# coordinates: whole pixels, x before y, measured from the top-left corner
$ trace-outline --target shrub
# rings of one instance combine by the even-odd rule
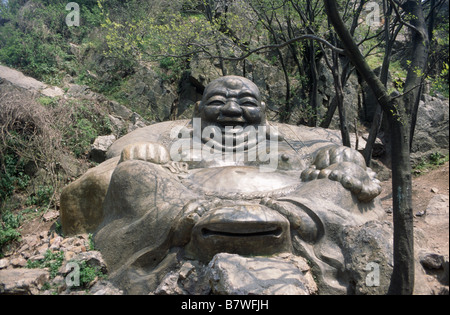
[[[1,229],[0,230],[0,258],[2,255],[1,251],[4,246],[11,242],[19,240],[21,234],[17,230],[20,226],[23,219],[22,215],[14,215],[11,211],[6,211],[1,214],[0,225]]]

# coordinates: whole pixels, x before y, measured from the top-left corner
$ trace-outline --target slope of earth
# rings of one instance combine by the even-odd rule
[[[426,272],[426,284],[420,283],[415,286],[427,285],[434,294],[448,294],[448,282],[449,236],[449,161],[442,166],[436,169],[424,172],[419,176],[414,176],[412,185],[415,238],[415,247],[416,255],[423,268],[418,268]],[[383,190],[381,197],[384,208],[388,211],[390,220],[392,217],[392,194],[391,181],[382,182]]]

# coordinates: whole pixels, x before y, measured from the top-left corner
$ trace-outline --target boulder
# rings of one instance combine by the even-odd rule
[[[119,157],[105,161],[97,167],[90,170],[84,175],[76,181],[65,187],[61,195],[61,221],[63,228],[64,235],[73,235],[77,234],[90,233],[94,231],[102,221],[103,217],[102,205],[108,189],[112,174],[119,161]]]
[[[230,254],[223,253],[215,256],[208,266],[210,283],[212,288],[212,293],[220,295],[312,295],[317,293],[317,286],[310,271],[310,268],[305,259],[290,254],[282,255],[275,257],[244,257],[234,254]]]
[[[449,101],[434,97],[425,94],[420,102],[417,116],[417,120],[413,142],[411,150],[412,154],[411,156],[414,164],[421,162],[422,159],[428,159],[429,155],[433,153],[440,152],[443,154],[448,154],[449,144]]]
[[[425,220],[427,224],[433,225],[442,224],[445,222],[449,222],[449,196],[447,195],[438,194],[431,199],[427,207]]]
[[[112,144],[113,144],[116,139],[117,138],[113,135],[109,135],[107,136],[103,136],[97,137],[91,147],[91,149],[89,153],[89,159],[95,162],[100,163],[104,162],[106,159],[106,155],[107,151]]]
[[[45,270],[41,269],[7,269],[5,270],[0,270],[0,295],[38,295],[42,287],[49,279],[49,272]]]
[[[349,226],[345,228],[342,234],[343,250],[343,254],[345,258],[345,262],[349,277],[349,283],[353,283],[354,287],[349,289],[351,294],[364,295],[373,295],[386,294],[389,288],[391,275],[393,270],[393,242],[392,238],[393,232],[393,227],[391,223],[379,221],[371,221],[361,226]]]

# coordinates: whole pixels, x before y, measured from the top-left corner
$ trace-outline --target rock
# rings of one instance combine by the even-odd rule
[[[179,269],[167,273],[157,288],[152,294],[157,295],[209,295],[211,292],[210,282],[207,276],[208,268],[203,264],[197,261],[186,261],[184,262],[180,262],[181,266]]]
[[[16,86],[17,86],[26,90],[35,91],[40,91],[47,88],[47,85],[33,78],[24,75],[23,73],[5,66],[0,65],[0,77]]]
[[[433,197],[430,201],[427,207],[426,212],[425,222],[432,225],[441,224],[444,222],[449,222],[449,196],[447,195],[438,194]]]
[[[108,106],[111,112],[114,113],[113,117],[120,117],[120,118],[125,120],[129,120],[133,113],[131,110],[126,107],[115,101],[110,101],[109,103],[108,101]]]
[[[417,217],[421,217],[425,215],[427,213],[424,211],[419,211],[414,215]]]
[[[44,83],[37,80],[31,77],[25,76],[22,72],[0,65],[0,78],[11,83],[13,85],[26,90],[34,92],[38,92],[45,96],[50,97],[59,97],[64,95],[64,91],[60,88],[55,86],[49,86]]]
[[[182,295],[186,294],[182,287],[178,285],[178,281],[180,277],[180,275],[176,272],[169,272],[164,278],[161,282],[161,283],[155,291],[154,294],[157,295]]]
[[[130,118],[131,122],[128,129],[128,132],[130,132],[140,128],[146,127],[146,126],[150,124],[138,114],[134,112]]]
[[[82,262],[86,262],[87,266],[89,266],[95,268],[105,274],[107,273],[107,267],[105,262],[102,257],[101,253],[97,251],[90,251],[88,252],[82,252],[76,255],[72,258],[72,260]]]
[[[360,226],[349,226],[345,228],[342,235],[343,251],[346,267],[349,277],[349,283],[354,285],[350,289],[350,293],[359,295],[386,294],[389,288],[391,275],[393,270],[393,243],[392,239],[393,229],[392,224],[387,222],[372,221]]]
[[[63,240],[64,239],[60,236],[57,236],[50,240],[50,249],[54,251],[59,249]]]
[[[107,281],[103,280],[101,280],[94,284],[89,293],[93,295],[123,295],[123,291],[122,291],[118,289],[111,283]]]
[[[317,287],[311,274],[310,269],[305,260],[302,258],[290,255],[283,257],[280,256],[271,258],[265,257],[250,257],[248,258],[233,254],[222,253],[215,256],[209,264],[209,276],[213,294],[224,295],[311,295],[317,293]]]
[[[69,88],[67,92],[67,95],[78,99],[91,100],[98,100],[100,96],[94,92],[93,93],[89,87],[85,85],[69,84]]]
[[[44,255],[49,248],[49,245],[45,243],[41,245],[37,248],[35,253],[37,254]]]
[[[108,115],[108,118],[110,122],[113,132],[118,136],[126,132],[128,132],[125,121],[122,117],[112,115]]]
[[[41,91],[41,92],[44,96],[51,97],[60,97],[64,95],[64,91],[60,88],[55,86],[51,87],[49,87]]]
[[[91,149],[89,153],[89,159],[97,163],[101,163],[105,161],[106,159],[106,153],[110,146],[116,141],[116,137],[113,135],[110,135],[106,136],[101,136],[97,137],[91,147]]]
[[[49,279],[49,272],[45,270],[39,269],[10,269],[6,270],[0,270],[0,294],[15,295],[37,295],[42,287]]]
[[[56,219],[59,217],[59,212],[57,211],[49,211],[45,213],[43,217],[44,222],[48,222]]]
[[[420,261],[420,262],[425,269],[432,270],[436,270],[443,269],[444,267],[444,263],[445,261],[443,256],[435,253],[424,252],[426,253],[422,253],[419,255]]]
[[[129,76],[127,84],[128,88],[126,92],[126,96],[129,101],[134,104],[133,107],[138,111],[147,112],[158,121],[164,121],[170,118],[172,106],[177,99],[177,86],[173,86],[167,81],[162,79],[160,74],[159,74],[149,65],[143,65],[137,69],[135,73]]]
[[[69,236],[84,233],[90,233],[94,231],[100,223],[103,217],[102,204],[107,192],[112,173],[117,165],[119,158],[108,160],[96,167],[90,170],[84,175],[76,181],[65,187],[61,195],[61,208],[60,212],[62,225],[64,234]]]
[[[27,265],[27,261],[22,257],[17,257],[10,260],[10,264],[14,267],[18,268],[25,267]]]
[[[431,154],[445,150],[444,154],[448,154],[449,144],[449,100],[444,101],[438,98],[424,94],[420,103],[417,115],[417,120],[413,143],[411,150],[411,157],[414,165],[420,162],[423,158],[427,158]]]
[[[0,259],[0,269],[6,269],[10,264],[9,259],[7,258],[2,258],[4,259]]]

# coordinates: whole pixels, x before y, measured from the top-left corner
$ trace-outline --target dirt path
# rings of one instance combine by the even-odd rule
[[[449,162],[439,168],[428,172],[418,177],[414,177],[412,186],[413,192],[413,205],[415,236],[416,243],[415,248],[417,254],[424,253],[430,253],[445,257],[449,257]],[[382,182],[383,190],[381,197],[384,209],[392,209],[392,196],[391,181]],[[437,280],[443,275],[437,272],[427,272],[427,279],[429,287],[436,293],[442,292],[443,287],[441,282]],[[392,214],[389,214],[388,218],[392,219]]]

